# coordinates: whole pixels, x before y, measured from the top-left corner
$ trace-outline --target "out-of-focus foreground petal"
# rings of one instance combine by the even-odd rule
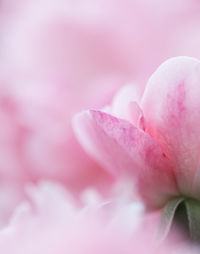
[[[68,253],[73,254],[103,254],[108,254],[113,253],[120,254],[145,253],[156,254],[188,253],[188,248],[185,244],[173,243],[158,245],[153,241],[154,237],[156,223],[155,219],[157,215],[155,215],[142,219],[143,211],[141,207],[138,203],[124,202],[123,197],[109,202],[96,202],[95,195],[92,202],[83,206],[82,208],[76,206],[73,199],[69,195],[61,186],[50,183],[43,183],[37,188],[29,187],[30,202],[27,202],[18,207],[9,225],[0,231],[0,252],[8,254],[42,254],[46,253],[51,254],[64,254]],[[189,248],[190,253],[194,253],[191,248]]]
[[[23,254],[42,253],[54,254],[58,253],[62,254],[66,253],[77,254],[85,253],[89,254],[96,253],[112,253],[123,254],[121,253],[131,254],[133,250],[132,236],[141,220],[141,214],[142,210],[140,205],[135,204],[105,203],[97,203],[95,199],[92,203],[81,208],[75,205],[74,200],[66,192],[62,187],[49,183],[43,184],[38,188],[29,188],[29,195],[32,203],[25,203],[18,208],[11,222],[11,224],[0,232],[0,252],[10,254]]]

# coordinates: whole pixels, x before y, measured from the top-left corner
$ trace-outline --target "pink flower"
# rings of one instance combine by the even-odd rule
[[[27,0],[2,0],[0,4],[1,34],[1,58],[0,62],[2,74],[0,85],[0,154],[0,172],[2,191],[2,196],[7,191],[10,201],[3,203],[5,209],[0,209],[0,213],[6,214],[5,210],[11,212],[12,200],[14,205],[24,196],[23,189],[26,182],[34,182],[40,179],[51,179],[61,182],[75,194],[88,187],[94,186],[105,194],[117,177],[102,167],[84,151],[77,141],[72,131],[71,120],[74,114],[78,111],[93,107],[100,108],[110,102],[113,92],[128,81],[135,79],[142,80],[141,85],[148,75],[163,59],[176,53],[175,40],[180,40],[179,32],[184,26],[184,37],[189,37],[185,35],[185,24],[191,23],[191,16],[195,24],[199,24],[198,4],[196,0],[179,0],[173,1],[173,13],[170,2],[164,5],[157,0],[146,1],[128,0],[91,0],[81,1],[47,0],[37,1]],[[135,102],[128,112],[118,104],[119,97],[113,105],[113,115],[120,109],[126,118],[133,117],[136,122],[141,110]],[[144,116],[138,126],[145,128]],[[185,49],[189,42],[185,40]],[[168,42],[170,37],[173,42]]]
[[[193,15],[198,22],[199,17],[197,5],[195,0],[178,0],[173,3],[173,14],[171,4],[167,3],[163,5],[157,0],[146,1],[114,0],[77,1],[49,0],[36,1],[28,0],[8,1],[2,0],[0,6],[2,46],[1,68],[4,76],[0,82],[2,119],[1,124],[0,149],[2,154],[6,154],[0,159],[0,173],[5,186],[9,181],[22,188],[24,183],[44,178],[60,181],[69,187],[76,193],[92,184],[102,191],[107,189],[114,180],[112,176],[101,167],[89,156],[82,149],[73,134],[71,124],[71,119],[76,112],[91,107],[101,107],[110,102],[113,92],[128,80],[136,79],[143,80],[164,57],[163,52],[170,56],[172,51],[167,42],[175,34],[179,31],[183,20],[187,23]],[[141,113],[136,103],[132,110],[137,111],[136,115]],[[168,26],[169,15],[174,24]],[[118,107],[116,102],[116,112]]]
[[[96,110],[89,110],[78,115],[75,119],[75,130],[81,142],[89,153],[100,163],[106,167],[108,171],[119,177],[126,176],[130,178],[136,183],[136,187],[139,194],[149,208],[160,208],[169,200],[176,196],[187,196],[200,199],[200,189],[199,184],[200,176],[199,172],[200,140],[199,131],[200,109],[200,88],[199,84],[200,80],[200,62],[195,59],[187,57],[177,57],[167,61],[159,67],[149,80],[146,87],[142,98],[138,101],[133,93],[133,102],[127,103],[127,110],[126,119],[121,119],[125,116],[119,111],[113,113],[118,116],[111,116],[113,108],[108,109],[111,114]],[[125,93],[118,102],[118,108],[123,107],[124,100],[126,102],[126,93]]]

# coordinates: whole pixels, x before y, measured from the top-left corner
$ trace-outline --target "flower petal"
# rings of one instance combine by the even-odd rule
[[[119,119],[100,111],[91,110],[77,115],[74,120],[74,125],[77,136],[87,151],[105,167],[118,177],[127,176],[132,177],[133,181],[136,181],[137,190],[148,206],[151,208],[162,206],[166,200],[172,195],[176,195],[177,191],[175,181],[168,159],[164,155],[162,151],[153,138],[146,133],[132,125],[128,121]]]
[[[173,164],[179,188],[183,194],[199,198],[200,198],[200,174],[199,170],[200,162],[200,61],[187,57],[177,57],[169,60],[162,64],[149,80],[147,87],[143,96],[141,106],[143,110],[147,127],[146,131],[156,139],[164,152]]]
[[[131,122],[132,122],[132,116],[129,114],[131,113],[129,109],[130,105],[130,103],[135,102],[139,103],[141,95],[140,97],[140,95],[139,86],[135,84],[130,84],[121,88],[115,96],[113,100],[111,108],[112,110],[112,115],[125,119]]]

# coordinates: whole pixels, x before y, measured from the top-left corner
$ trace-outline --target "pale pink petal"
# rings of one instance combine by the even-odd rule
[[[121,88],[115,96],[112,103],[112,115],[131,121],[131,117],[129,107],[131,102],[135,102],[139,103],[140,99],[139,88],[139,86],[133,84],[129,84]]]
[[[170,159],[173,164],[179,188],[183,194],[200,197],[200,190],[199,186],[200,176],[199,172],[200,162],[200,61],[187,57],[177,57],[169,60],[162,64],[149,80],[147,87],[142,100],[142,107],[145,117],[147,125],[147,132],[155,138],[159,143],[167,157]]]
[[[145,121],[142,110],[141,109],[139,105],[141,95],[141,88],[137,85],[133,84],[129,84],[121,88],[114,98],[111,106],[107,109],[104,108],[103,111],[112,115],[120,118],[125,119],[132,123],[136,126],[144,130],[145,130]]]
[[[102,108],[101,107],[101,111],[126,120],[133,124],[137,127],[143,129],[141,130],[145,130],[146,125],[145,124],[145,119],[142,111],[139,105],[140,98],[140,94],[139,90],[141,90],[138,86],[131,84],[130,84],[121,88],[114,97],[111,105],[108,105]]]
[[[129,109],[130,118],[132,123],[139,128],[142,128],[140,129],[145,130],[146,126],[145,119],[142,111],[140,107],[137,102],[133,101],[134,102],[130,102],[128,111]]]
[[[75,131],[80,141],[88,152],[104,166],[114,174],[119,177],[125,176],[132,177],[133,181],[135,181],[139,193],[149,207],[157,207],[162,205],[170,195],[176,194],[176,186],[173,174],[168,160],[165,156],[162,151],[153,138],[146,133],[124,120],[119,119],[100,111],[90,110],[90,111],[77,115],[74,121]]]

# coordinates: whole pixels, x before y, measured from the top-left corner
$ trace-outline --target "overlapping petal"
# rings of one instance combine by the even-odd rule
[[[171,161],[173,165],[177,180],[181,193],[187,195],[199,198],[200,196],[200,174],[199,170],[200,164],[200,85],[200,61],[187,57],[177,57],[169,60],[162,64],[152,76],[149,81],[142,100],[142,108],[145,116],[147,127],[147,132],[151,135],[158,141],[164,152]]]
[[[116,176],[125,176],[132,177],[132,180],[135,181],[139,193],[145,201],[148,206],[152,208],[162,206],[166,200],[172,195],[176,195],[177,191],[174,177],[171,166],[169,162],[156,142],[150,135],[132,125],[128,121],[117,118],[100,111],[91,110],[77,115],[74,122],[76,134],[88,152]]]

